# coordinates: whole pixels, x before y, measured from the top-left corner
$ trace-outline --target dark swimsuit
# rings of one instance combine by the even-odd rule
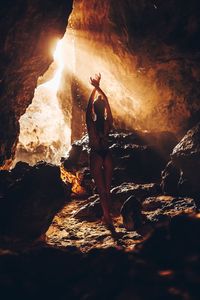
[[[92,149],[92,151],[96,153],[100,156],[101,156],[103,160],[104,160],[109,152],[109,149],[102,149],[98,150]]]
[[[91,151],[94,153],[98,154],[104,161],[106,157],[110,151],[107,145],[104,144],[104,139],[102,138],[100,138],[100,143],[99,141],[100,147],[98,149],[91,147]]]

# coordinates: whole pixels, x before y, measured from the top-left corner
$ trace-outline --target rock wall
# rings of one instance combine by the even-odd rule
[[[183,3],[179,0],[172,0],[165,2],[158,0],[153,1],[119,0],[86,1],[80,0],[74,0],[73,10],[68,26],[70,36],[74,38],[75,49],[71,49],[75,59],[75,73],[70,87],[69,74],[62,80],[67,82],[69,92],[71,87],[71,95],[63,96],[64,90],[59,91],[61,98],[61,107],[66,109],[66,118],[70,119],[71,112],[72,139],[80,138],[84,130],[84,119],[86,104],[91,88],[88,78],[96,72],[102,72],[102,87],[108,96],[115,119],[115,126],[119,128],[158,131],[166,130],[181,134],[193,123],[199,119],[200,105],[200,90],[199,86],[200,76],[200,4],[195,0]],[[0,104],[0,165],[13,156],[19,132],[18,120],[32,100],[38,77],[44,74],[52,61],[52,52],[56,42],[64,33],[67,23],[67,19],[72,9],[72,0],[68,1],[11,0],[1,1],[0,8],[0,28],[1,32],[0,45],[0,68],[1,72],[0,87],[1,100]],[[72,58],[65,54],[69,64]]]
[[[74,29],[76,50],[76,74],[80,76],[86,87],[89,88],[89,76],[96,72],[102,72],[102,86],[109,98],[114,114],[116,126],[130,129],[169,130],[181,134],[190,126],[190,122],[195,118],[199,119],[200,101],[200,90],[199,86],[200,74],[200,57],[199,53],[200,47],[200,4],[196,0],[186,1],[177,0],[163,1],[159,0],[153,1],[115,0],[90,1],[74,0],[74,9],[69,22],[70,28]],[[76,115],[80,116],[80,111],[73,116],[77,123]],[[87,100],[83,97],[83,102]]]
[[[14,152],[19,131],[19,126],[18,122],[19,118],[25,111],[27,107],[32,101],[34,90],[37,84],[38,77],[43,74],[48,68],[53,59],[52,55],[56,42],[64,33],[66,29],[67,20],[72,8],[72,0],[67,1],[63,0],[54,1],[45,0],[41,1],[37,0],[8,0],[0,2],[0,29],[1,33],[0,42],[0,75],[1,73],[0,83],[0,164],[3,164],[6,160],[11,158]]]

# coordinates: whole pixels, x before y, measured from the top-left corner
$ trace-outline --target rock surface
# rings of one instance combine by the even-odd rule
[[[145,199],[146,197],[150,196],[157,195],[160,193],[160,189],[158,185],[153,183],[154,184],[140,184],[128,183],[124,183],[119,186],[115,187],[111,190],[111,210],[114,215],[119,215],[123,204],[130,196],[134,196],[135,197],[141,201]],[[74,217],[85,220],[96,219],[101,217],[102,215],[102,211],[99,198],[98,195],[93,195],[95,196],[90,197],[87,204],[82,206],[80,210],[75,213]]]
[[[200,220],[198,215],[194,216],[183,216],[174,218],[169,228],[163,227],[156,228],[152,235],[147,238],[141,243],[137,245],[137,251],[125,252],[116,248],[94,249],[86,253],[82,253],[74,247],[66,247],[62,249],[44,246],[37,247],[21,252],[1,251],[0,260],[0,272],[1,280],[0,285],[2,294],[6,295],[6,299],[19,298],[23,300],[28,299],[42,298],[55,299],[69,299],[73,300],[82,299],[103,299],[107,300],[111,299],[124,300],[140,299],[143,300],[152,299],[156,300],[165,299],[169,300],[180,299],[194,300],[200,298],[199,286],[200,254],[199,256],[200,242],[198,238],[200,231]]]
[[[197,237],[200,231],[200,223],[199,214],[193,214],[191,215],[181,215],[173,218],[169,226],[162,226],[157,228],[154,232],[149,239],[148,239],[142,244],[138,246],[143,257],[145,257],[149,259],[160,266],[160,269],[177,268],[181,274],[183,270],[185,262],[189,271],[193,269],[190,275],[188,274],[186,282],[187,282],[186,289],[191,288],[191,281],[197,273],[193,268],[198,265],[198,257],[197,253],[200,247],[198,238]],[[193,299],[193,295],[188,299]],[[192,256],[195,259],[192,262]]]
[[[200,4],[196,0],[186,1],[175,0],[167,1],[150,1],[146,0],[140,1],[132,0],[122,1],[104,0],[100,2],[93,0],[89,2],[82,0],[75,0],[73,12],[71,18],[71,26],[76,31],[75,46],[81,50],[76,52],[77,70],[77,78],[81,73],[81,80],[74,99],[80,107],[75,110],[72,119],[77,126],[77,115],[80,122],[84,117],[84,108],[81,115],[81,104],[87,100],[81,90],[83,83],[87,85],[90,72],[102,72],[102,83],[111,104],[116,126],[120,128],[156,130],[166,130],[178,132],[183,132],[195,115],[200,109],[199,97],[200,59],[199,53],[200,45],[200,26],[199,22],[200,14]],[[88,71],[88,61],[91,65]]]
[[[192,198],[185,198],[177,197],[177,198],[170,196],[165,196],[161,195],[161,196],[154,197],[150,197],[146,198],[144,202],[142,204],[142,210],[146,217],[146,219],[152,222],[158,222],[164,220],[164,221],[168,219],[168,221],[178,215],[189,214],[196,213],[197,209],[195,202]]]
[[[170,194],[174,193],[182,195],[194,197],[198,200],[199,199],[200,191],[199,179],[200,173],[200,122],[198,124],[186,133],[186,134],[173,150],[171,157],[171,162],[167,166],[162,175],[162,184],[164,192]]]
[[[6,181],[5,178],[5,171],[0,171],[0,178],[3,178],[5,186],[1,194],[0,203],[1,208],[0,213],[0,237],[2,243],[5,240],[15,241],[20,240],[25,241],[33,241],[45,233],[49,227],[55,215],[64,205],[70,198],[71,185],[65,186],[60,177],[60,171],[59,167],[42,163],[31,167],[26,164],[19,165],[13,170],[6,174]]]
[[[124,227],[128,230],[139,230],[143,228],[141,227],[150,224],[154,227],[156,223],[170,223],[171,219],[179,215],[197,213],[197,207],[193,198],[186,198],[167,196],[162,195],[151,197],[146,197],[142,203],[141,198],[137,197],[137,192],[135,196],[133,192],[133,195],[126,200],[122,206],[121,210],[121,214],[123,221]]]
[[[173,148],[177,142],[176,138],[172,133],[166,132],[145,132],[135,131],[131,133],[129,132],[124,132],[116,131],[109,135],[109,139],[110,149],[113,157],[114,169],[112,186],[120,185],[123,182],[152,182],[153,180],[158,181],[160,180],[160,174],[166,163],[169,159],[169,155]],[[88,167],[89,161],[89,156],[88,137],[86,134],[83,138],[73,143],[67,159],[63,163],[66,170],[76,171]]]

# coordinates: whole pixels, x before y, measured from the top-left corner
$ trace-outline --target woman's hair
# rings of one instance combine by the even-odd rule
[[[100,133],[104,134],[104,129],[105,113],[105,101],[102,99],[101,94],[94,102],[94,111],[97,117],[95,124],[97,132]]]

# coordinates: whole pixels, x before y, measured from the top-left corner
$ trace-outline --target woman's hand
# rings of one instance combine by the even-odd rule
[[[99,87],[101,76],[100,72],[97,76],[97,74],[95,74],[95,78],[90,77],[90,81],[91,85],[92,85],[97,88],[98,87]]]

